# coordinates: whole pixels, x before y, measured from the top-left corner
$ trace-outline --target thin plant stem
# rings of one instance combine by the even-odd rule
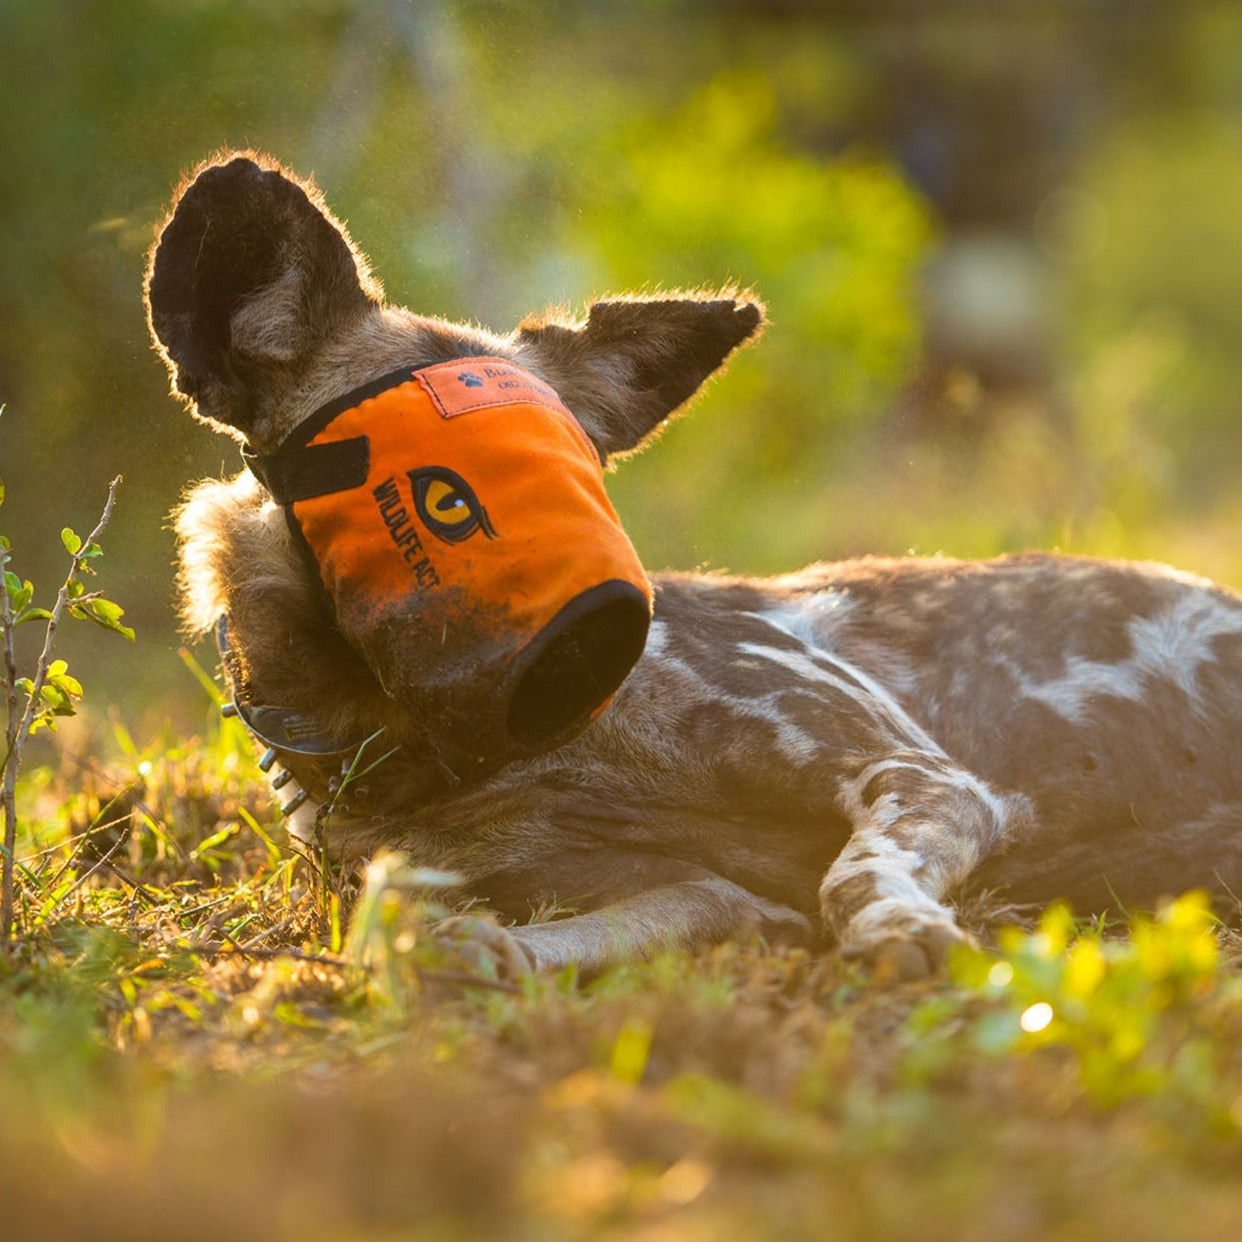
[[[0,803],[4,815],[3,852],[0,859],[0,939],[6,947],[10,944],[13,921],[14,895],[14,856],[16,837],[15,784],[18,762],[9,763],[18,750],[16,743],[20,716],[18,700],[14,637],[16,625],[5,575],[10,557],[8,548],[0,547],[0,626],[3,636],[4,681],[6,705],[5,745],[3,767],[3,782],[0,788]]]
[[[19,715],[17,699],[17,675],[13,649],[13,633],[16,623],[3,573],[8,557],[7,551],[0,552],[0,624],[4,632],[4,675],[7,707],[6,748],[2,767],[3,783],[0,799],[4,812],[3,854],[0,861],[3,877],[0,886],[0,939],[6,948],[11,947],[14,927],[14,880],[16,837],[16,783],[25,742],[36,714],[51,664],[56,633],[73,585],[78,580],[89,550],[97,544],[111,518],[121,475],[112,480],[100,519],[91,533],[72,556],[71,565],[46,622],[43,644],[24,710]]]

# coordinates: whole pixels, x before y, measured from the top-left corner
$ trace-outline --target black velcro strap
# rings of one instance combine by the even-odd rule
[[[243,450],[243,460],[278,504],[288,504],[355,488],[366,482],[369,468],[369,437],[359,436],[344,440],[289,449],[268,455],[253,455]]]

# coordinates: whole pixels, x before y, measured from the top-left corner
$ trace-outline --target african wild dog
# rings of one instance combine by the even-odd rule
[[[439,441],[399,431],[407,400],[420,402],[428,437],[497,427],[495,452],[510,453],[516,422],[484,421],[466,388],[516,384],[573,466],[595,515],[608,515],[585,470],[638,447],[762,324],[760,303],[737,292],[596,302],[585,322],[531,317],[505,337],[387,307],[363,259],[314,191],[266,158],[240,154],[205,165],[183,189],[153,251],[148,277],[149,322],[179,392],[201,418],[241,439],[254,472],[197,485],[178,515],[185,620],[199,632],[219,625],[237,706],[308,800],[292,818],[339,855],[364,855],[386,844],[462,876],[465,889],[519,925],[468,924],[513,971],[579,961],[587,970],[664,945],[706,943],[746,930],[802,939],[823,926],[846,951],[905,975],[927,972],[961,936],[947,899],[966,886],[1000,888],[1022,902],[1067,897],[1081,912],[1206,885],[1225,895],[1242,890],[1242,599],[1166,567],[1026,553],[981,563],[939,559],[856,559],[767,580],[633,572],[619,543],[605,596],[547,640],[491,655],[474,613],[507,616],[503,599],[481,604],[451,574],[496,551],[515,556],[510,525],[493,511],[511,487],[528,489],[513,515],[558,506],[559,467],[508,464],[486,484],[439,460]],[[346,581],[370,546],[399,566],[399,608]],[[388,756],[361,781],[340,782],[360,742],[384,730],[367,754]],[[550,902],[572,906],[572,917],[530,925],[520,922]],[[586,536],[554,540],[575,566],[589,556]],[[374,473],[377,453],[398,463],[385,478]],[[440,402],[446,373],[462,390]]]

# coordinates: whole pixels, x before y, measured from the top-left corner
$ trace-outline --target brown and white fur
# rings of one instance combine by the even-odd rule
[[[579,962],[588,971],[665,946],[709,943],[745,931],[799,939],[827,930],[844,951],[913,975],[932,969],[962,936],[949,899],[970,886],[1003,889],[1022,902],[1067,898],[1083,913],[1205,886],[1225,895],[1242,890],[1242,598],[1167,567],[1024,553],[985,562],[864,558],[764,580],[697,574],[656,574],[654,616],[645,652],[607,710],[567,745],[478,774],[448,773],[336,624],[278,509],[247,471],[232,480],[198,484],[178,516],[185,618],[198,631],[227,614],[237,675],[253,702],[278,705],[327,735],[368,736],[383,726],[386,760],[341,794],[339,760],[281,756],[320,812],[314,827],[334,854],[362,857],[386,845],[461,876],[464,888],[514,925],[470,923],[512,970]],[[386,306],[364,262],[314,190],[261,156],[219,158],[184,186],[152,256],[147,295],[153,332],[179,392],[203,419],[268,453],[318,405],[394,368],[486,353],[516,360],[555,387],[605,458],[636,449],[761,323],[762,307],[737,293],[597,302],[585,323],[531,318],[505,337]],[[578,912],[551,922],[524,921],[553,902]]]

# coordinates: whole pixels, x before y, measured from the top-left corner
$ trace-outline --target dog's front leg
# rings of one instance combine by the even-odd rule
[[[700,879],[682,880],[643,891],[594,911],[550,922],[504,927],[488,916],[464,915],[445,920],[437,928],[437,935],[476,959],[483,950],[503,973],[514,976],[527,970],[550,971],[575,963],[584,975],[595,974],[611,965],[645,959],[662,950],[695,947],[749,934],[785,943],[803,943],[811,936],[808,920],[793,910],[760,897],[719,876],[707,875]]]
[[[950,946],[968,939],[943,900],[983,860],[1028,831],[1033,822],[1033,809],[1023,795],[1001,795],[939,751],[909,749],[862,761],[840,782],[839,801],[854,826],[850,840],[829,869],[820,888],[821,911],[845,955],[864,958],[880,975],[898,978],[920,977],[940,966]]]

